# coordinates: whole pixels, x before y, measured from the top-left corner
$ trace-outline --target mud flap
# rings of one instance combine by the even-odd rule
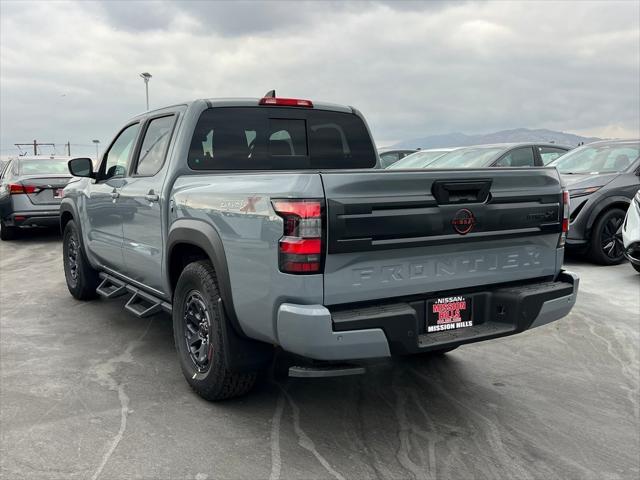
[[[272,345],[247,338],[238,334],[229,321],[225,311],[221,297],[218,301],[218,313],[221,323],[225,360],[228,369],[235,373],[247,373],[267,368],[273,357],[274,349]]]

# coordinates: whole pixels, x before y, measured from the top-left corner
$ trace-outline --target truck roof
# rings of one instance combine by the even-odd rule
[[[207,98],[195,99],[190,101],[178,103],[139,113],[131,118],[133,119],[165,110],[177,106],[189,106],[197,102],[205,102],[210,108],[225,107],[256,107],[261,106],[259,103],[261,98],[247,97],[249,98]],[[312,100],[313,104],[313,109],[322,110],[327,110],[345,113],[353,113],[354,109],[348,106],[320,101]],[[291,108],[299,108],[297,107],[288,107]]]

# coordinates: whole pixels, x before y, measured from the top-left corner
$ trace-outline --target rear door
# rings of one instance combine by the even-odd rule
[[[390,170],[383,172],[322,172],[322,178],[326,194],[328,226],[324,281],[325,304],[329,305],[451,290],[482,285],[553,276],[561,259],[557,248],[561,229],[561,185],[556,169],[492,169],[463,171],[410,171]]]

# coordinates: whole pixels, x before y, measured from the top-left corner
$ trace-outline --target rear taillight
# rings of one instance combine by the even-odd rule
[[[18,183],[16,184],[9,184],[8,186],[9,194],[13,195],[16,194],[30,194],[39,192],[39,187],[33,185],[23,184]]]
[[[312,108],[313,106],[312,101],[304,99],[285,98],[269,97],[265,97],[260,100],[259,105],[285,106],[301,107]]]
[[[559,242],[560,247],[564,246],[569,229],[570,217],[570,194],[568,190],[563,190],[562,195],[562,206],[563,210],[562,223],[562,231],[561,236]]]
[[[323,264],[323,201],[319,200],[301,199],[292,200],[288,199],[272,200],[273,207],[277,215],[283,218],[283,235],[279,242],[279,269],[285,273],[304,274],[321,273]]]

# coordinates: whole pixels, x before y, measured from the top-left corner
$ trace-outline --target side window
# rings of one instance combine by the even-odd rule
[[[137,135],[139,128],[139,124],[133,124],[124,129],[116,139],[104,156],[101,171],[101,180],[124,177],[126,174],[127,168],[131,154]]]
[[[166,155],[170,140],[175,117],[169,116],[152,119],[147,127],[137,161],[135,173],[139,175],[152,176],[156,174],[162,166]]]
[[[557,148],[541,146],[537,147],[541,157],[544,165],[546,165],[563,155],[567,150]]]
[[[518,148],[511,151],[506,154],[497,161],[495,165],[499,167],[531,167],[535,166],[535,160],[532,147],[521,147],[523,148]]]
[[[399,154],[396,152],[391,152],[387,153],[384,153],[380,155],[381,163],[382,167],[384,168],[391,165],[399,160]]]

